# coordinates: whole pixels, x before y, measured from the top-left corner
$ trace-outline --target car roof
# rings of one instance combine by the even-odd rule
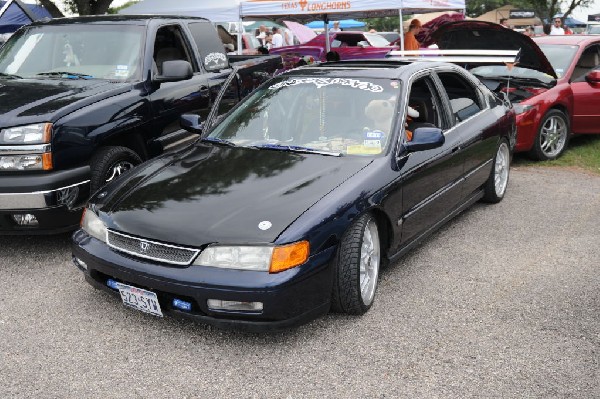
[[[169,15],[94,15],[92,16],[81,16],[75,17],[57,18],[48,20],[46,19],[35,21],[30,25],[56,25],[78,23],[104,23],[108,22],[112,23],[133,24],[147,24],[149,21],[158,19],[163,20],[177,20],[182,19],[186,20],[203,21],[210,22],[207,19],[198,17],[179,16]]]
[[[585,45],[590,44],[596,42],[600,42],[600,37],[597,35],[553,35],[533,37],[532,39],[538,44],[553,44],[576,45]]]
[[[433,67],[438,68],[449,66],[456,69],[456,65],[442,62],[429,62],[425,61],[413,62],[404,60],[382,59],[368,59],[364,60],[353,60],[334,62],[329,62],[313,65],[308,65],[285,72],[285,76],[289,76],[348,77],[366,77],[390,79],[405,79],[414,73],[424,69]]]

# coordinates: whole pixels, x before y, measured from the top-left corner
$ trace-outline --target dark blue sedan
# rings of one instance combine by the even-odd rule
[[[496,203],[504,197],[509,177],[509,165],[516,132],[514,111],[468,72],[450,63],[374,61],[342,62],[299,68],[269,81],[223,116],[217,110],[202,123],[193,115],[182,116],[182,126],[201,135],[194,145],[140,165],[93,195],[83,217],[81,229],[74,234],[73,259],[91,285],[118,294],[125,305],[159,317],[165,314],[188,317],[218,326],[255,331],[287,327],[303,323],[331,310],[354,315],[364,314],[374,302],[380,267],[404,254],[445,222],[478,200]]]

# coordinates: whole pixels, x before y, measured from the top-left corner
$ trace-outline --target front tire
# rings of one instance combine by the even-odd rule
[[[536,160],[552,160],[557,158],[563,153],[567,146],[569,137],[569,122],[567,116],[561,110],[553,109],[546,114],[541,122],[532,150],[530,152],[531,157]]]
[[[142,162],[141,158],[134,152],[127,147],[115,146],[101,148],[93,157],[91,163],[91,193],[93,193],[106,184],[111,182],[117,178],[126,171],[138,165]]]
[[[342,238],[334,266],[334,281],[332,293],[332,311],[354,315],[361,315],[367,312],[373,303],[378,281],[381,258],[381,247],[378,228],[375,218],[367,213],[354,222]]]
[[[510,164],[511,155],[508,142],[506,139],[502,139],[498,145],[491,172],[489,177],[484,186],[484,194],[483,201],[491,203],[499,203],[504,197],[509,180]]]

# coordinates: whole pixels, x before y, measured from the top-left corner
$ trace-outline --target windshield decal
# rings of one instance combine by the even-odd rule
[[[383,91],[383,87],[372,83],[355,79],[339,78],[293,78],[277,83],[269,87],[269,90],[275,90],[285,86],[292,86],[304,84],[313,84],[320,88],[327,86],[334,85],[347,86],[356,89],[378,93]]]
[[[214,52],[216,53],[211,53],[206,56],[204,60],[204,63],[207,68],[211,68],[216,67],[222,68],[226,66],[227,60],[226,54]],[[215,64],[213,65],[208,65],[210,64]]]

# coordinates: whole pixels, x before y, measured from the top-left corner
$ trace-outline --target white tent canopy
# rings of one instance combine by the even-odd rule
[[[232,22],[240,20],[240,4],[241,0],[188,0],[143,0],[119,11],[120,14],[133,15],[155,14],[158,15],[174,15],[191,16],[207,18],[213,22]]]
[[[388,15],[398,15],[400,10],[415,13],[421,11],[452,10],[465,10],[465,0],[431,0],[427,1],[421,0],[300,0],[296,1],[256,0],[241,1],[240,15],[245,19],[276,17],[286,17],[292,19],[304,21],[319,19],[326,14],[329,20],[338,19],[378,17]]]

